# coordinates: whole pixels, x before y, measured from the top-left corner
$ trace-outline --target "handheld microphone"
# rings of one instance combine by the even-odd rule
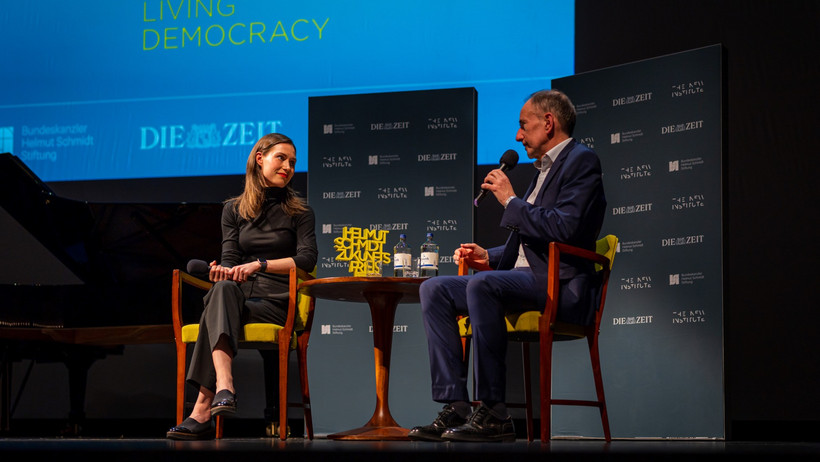
[[[201,279],[209,280],[210,266],[207,262],[197,259],[193,259],[188,262],[187,267],[187,272],[192,275]]]
[[[513,150],[507,150],[501,157],[499,163],[500,163],[499,168],[500,170],[505,171],[513,169],[517,165],[519,158],[519,156],[517,152]],[[474,206],[478,206],[479,202],[488,194],[489,190],[483,189],[474,200]]]

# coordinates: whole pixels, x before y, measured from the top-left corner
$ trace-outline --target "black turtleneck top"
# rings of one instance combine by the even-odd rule
[[[240,217],[234,199],[225,204],[222,215],[222,260],[220,264],[224,266],[233,266],[254,261],[260,258],[271,260],[292,257],[297,267],[307,272],[312,272],[317,263],[318,255],[315,232],[315,218],[313,210],[308,206],[306,211],[296,216],[287,215],[280,204],[286,199],[286,189],[273,187],[265,189],[265,200],[260,215],[250,221]],[[266,277],[276,286],[281,286],[283,293],[288,291],[287,274],[257,273],[257,277]]]

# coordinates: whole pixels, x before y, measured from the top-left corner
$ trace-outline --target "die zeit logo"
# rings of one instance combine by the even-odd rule
[[[405,231],[408,229],[409,223],[403,222],[405,223],[386,223],[370,224],[368,229],[373,230],[401,231]]]
[[[614,98],[612,101],[612,107],[627,105],[642,102],[646,102],[652,100],[652,92],[643,93],[624,97]]]
[[[408,325],[394,325],[393,328],[393,332],[396,333],[404,333],[408,332]],[[372,333],[373,331],[373,327],[371,324],[369,327],[369,332]]]
[[[397,122],[375,123],[370,123],[370,131],[398,130],[403,129],[409,129],[410,121],[404,121],[402,122]]]
[[[613,215],[620,215],[651,212],[653,203],[647,203],[643,204],[638,204],[616,207],[612,207]]]
[[[354,191],[342,191],[322,192],[322,199],[357,199],[361,197],[361,190]]]
[[[704,120],[700,120],[696,121],[692,121],[673,125],[668,125],[661,128],[661,134],[663,135],[667,134],[687,131],[699,129],[703,128]]]
[[[679,237],[667,238],[661,238],[661,247],[674,246],[688,245],[695,244],[702,244],[704,241],[704,235],[703,234],[699,235],[692,235]]]
[[[621,317],[613,318],[613,325],[624,325],[647,324],[651,324],[653,321],[653,315],[644,315],[640,316],[633,316]]]
[[[268,133],[281,131],[282,121],[274,121],[242,122],[227,122],[220,125],[215,123],[205,124],[193,124],[187,127],[183,125],[144,126],[140,127],[140,150],[161,149],[204,148],[216,148],[226,146],[241,146],[252,145],[259,139]]]
[[[417,155],[418,162],[431,162],[442,161],[457,160],[457,153],[438,153],[436,154],[421,154]]]

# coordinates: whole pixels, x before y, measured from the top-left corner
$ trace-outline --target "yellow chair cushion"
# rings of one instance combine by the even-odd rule
[[[518,330],[528,330],[538,332],[538,326],[537,322],[541,313],[533,311],[534,312],[519,313],[515,313],[505,316],[506,326],[506,330],[509,334]],[[465,316],[458,321],[460,337],[471,336],[472,334],[471,326],[469,322],[469,317]],[[519,319],[521,322],[520,329],[518,323]]]
[[[198,338],[199,326],[198,324],[190,324],[182,326],[182,339],[183,343],[192,343],[196,342],[197,338]]]
[[[294,332],[302,332],[305,328],[308,319],[311,297],[305,295],[297,294],[297,311],[294,324]],[[316,270],[314,269],[311,275],[315,276]],[[301,279],[299,282],[303,282]]]
[[[541,316],[541,312],[537,311],[529,311],[525,312],[505,315],[506,329],[510,339],[514,341],[535,342],[540,339],[539,329],[538,327]],[[556,322],[553,329],[554,335],[556,341],[582,338],[586,336],[584,326]],[[472,332],[468,317],[465,316],[458,321],[460,337],[470,337]]]
[[[615,236],[610,234],[601,239],[596,242],[596,253],[608,258],[610,262],[610,269],[611,271],[614,261],[614,256],[617,250],[618,238]],[[600,271],[603,269],[599,264],[595,264],[595,271]]]
[[[243,337],[239,342],[246,343],[278,343],[279,332],[284,328],[282,326],[270,323],[250,323],[243,326]],[[199,324],[189,324],[182,327],[182,341],[185,343],[195,343],[198,337],[199,329]],[[291,339],[290,348],[292,349],[296,347],[297,337],[296,331],[294,332]]]

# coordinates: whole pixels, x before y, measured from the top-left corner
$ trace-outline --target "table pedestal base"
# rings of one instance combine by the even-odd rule
[[[336,440],[379,441],[409,441],[408,434],[409,430],[398,426],[387,426],[383,427],[369,426],[364,426],[359,428],[348,430],[326,436],[329,439]]]

